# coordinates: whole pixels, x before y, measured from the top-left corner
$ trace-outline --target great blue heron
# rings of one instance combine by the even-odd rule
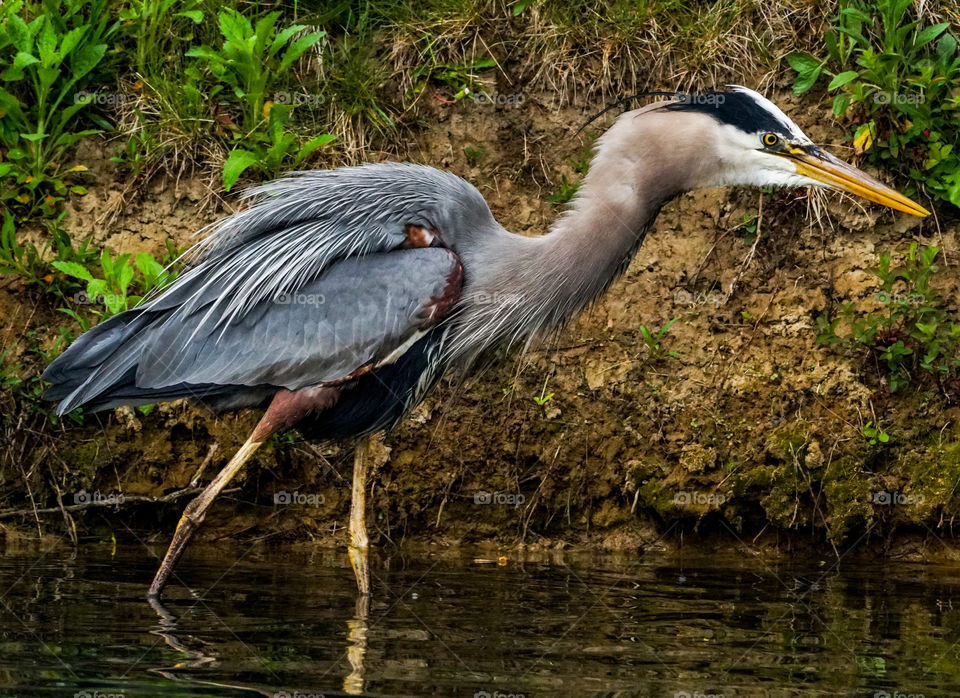
[[[570,208],[543,237],[513,235],[498,224],[480,193],[462,178],[427,166],[391,163],[297,173],[251,190],[252,206],[215,224],[212,233],[193,249],[194,265],[159,296],[103,322],[84,334],[44,372],[49,400],[59,400],[58,415],[82,406],[89,411],[189,397],[220,411],[254,407],[267,408],[253,432],[215,479],[187,506],[149,592],[159,597],[176,563],[213,500],[262,443],[277,430],[296,426],[309,439],[362,437],[394,426],[415,407],[450,366],[467,364],[486,349],[551,332],[597,298],[626,269],[660,207],[683,191],[718,185],[818,186],[849,192],[909,214],[928,216],[921,206],[814,145],[778,107],[753,90],[734,86],[715,92],[679,96],[624,113],[596,142],[594,159]],[[366,448],[361,440],[354,462],[349,554],[361,593],[370,593],[365,520]]]

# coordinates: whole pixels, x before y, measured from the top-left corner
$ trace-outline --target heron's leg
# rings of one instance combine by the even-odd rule
[[[195,531],[203,521],[207,510],[214,500],[257,449],[276,431],[293,426],[308,414],[322,412],[334,405],[339,395],[339,388],[321,385],[295,391],[281,390],[275,394],[262,418],[257,424],[250,436],[229,462],[214,479],[186,508],[175,530],[172,541],[150,588],[148,596],[156,598],[160,596],[173,570]]]
[[[173,570],[187,546],[192,536],[204,519],[207,510],[217,496],[237,473],[265,439],[262,435],[262,431],[259,426],[234,455],[229,462],[200,494],[188,504],[175,530],[171,543],[151,585],[148,596],[158,598],[166,585]]]
[[[349,524],[350,540],[348,552],[360,593],[367,596],[370,592],[370,577],[368,555],[368,539],[366,531],[366,494],[367,474],[370,458],[370,436],[365,436],[356,444],[353,473],[351,505]]]

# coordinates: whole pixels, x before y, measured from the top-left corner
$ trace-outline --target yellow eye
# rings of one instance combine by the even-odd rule
[[[767,133],[762,137],[762,141],[765,146],[770,147],[777,145],[780,140],[779,136],[774,133]]]

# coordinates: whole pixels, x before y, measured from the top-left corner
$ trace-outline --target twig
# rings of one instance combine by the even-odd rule
[[[748,253],[744,259],[737,275],[731,283],[726,297],[725,302],[731,299],[735,291],[736,287],[743,277],[746,270],[755,255],[756,250],[762,236],[762,229],[761,229],[763,209],[763,193],[759,196],[757,223],[755,233],[755,239]]]
[[[0,519],[11,518],[17,516],[72,512],[101,507],[117,507],[128,504],[145,503],[157,504],[175,501],[183,497],[199,493],[204,488],[193,488],[189,487],[158,497],[153,497],[138,495],[112,495],[99,500],[70,505],[40,509],[9,509],[0,511]],[[240,488],[224,489],[224,493],[238,492]]]
[[[215,441],[210,447],[203,461],[191,479],[189,485],[190,488],[196,488],[202,475],[202,474],[207,466],[212,460],[218,449],[218,445]]]

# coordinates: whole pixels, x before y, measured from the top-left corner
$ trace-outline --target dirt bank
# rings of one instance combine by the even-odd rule
[[[523,356],[505,357],[463,383],[444,383],[404,425],[385,438],[370,501],[374,537],[383,543],[414,540],[448,544],[484,542],[545,548],[579,545],[617,549],[678,543],[681,535],[726,534],[764,541],[801,540],[842,550],[867,543],[912,555],[945,556],[938,539],[951,540],[953,515],[960,509],[960,408],[930,383],[892,394],[871,369],[834,348],[817,345],[816,316],[849,300],[868,305],[879,283],[871,272],[881,251],[904,250],[912,239],[941,247],[951,265],[940,290],[956,313],[960,297],[957,281],[958,227],[956,219],[919,221],[833,196],[809,198],[805,192],[763,194],[759,241],[752,260],[750,223],[760,208],[760,193],[716,188],[683,196],[665,207],[628,272],[596,307],[572,323],[558,339]],[[21,407],[6,400],[1,525],[18,534],[167,536],[187,499],[152,504],[134,499],[167,496],[211,477],[249,433],[255,414],[213,417],[185,404],[162,405],[147,416],[129,409],[60,426],[23,422]],[[526,93],[520,105],[422,104],[424,127],[412,135],[403,152],[392,155],[449,169],[477,184],[506,228],[529,235],[544,233],[560,208],[547,200],[564,178],[578,180],[574,165],[588,140],[571,134],[599,104],[557,108],[546,93]],[[211,512],[201,534],[206,538],[312,539],[343,544],[349,493],[349,445],[309,445],[289,436],[274,439]],[[71,201],[64,224],[73,236],[122,252],[161,251],[167,237],[184,246],[198,228],[230,210],[201,180],[153,180],[133,191],[90,140],[86,143],[97,177],[87,196]],[[57,327],[72,322],[26,291],[10,284],[0,290],[3,344],[32,331],[55,340]],[[813,138],[849,158],[842,130],[783,92],[774,97]],[[120,506],[61,512],[81,493],[122,494],[129,500]],[[659,357],[650,355],[639,325],[656,330],[675,317]],[[891,440],[871,444],[862,429],[869,421],[884,428]],[[35,358],[14,355],[26,371],[38,369]],[[34,516],[33,508],[56,511]]]

